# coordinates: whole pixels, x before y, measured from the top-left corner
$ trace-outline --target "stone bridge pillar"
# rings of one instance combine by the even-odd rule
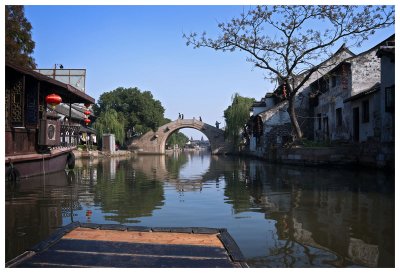
[[[134,151],[138,153],[159,154],[165,154],[165,145],[168,138],[174,132],[183,128],[190,128],[198,130],[202,132],[209,140],[212,154],[223,154],[229,152],[231,149],[231,144],[224,139],[224,131],[215,127],[195,119],[179,119],[159,127],[157,131],[150,131],[138,138],[133,140],[131,144],[129,145],[129,149]]]

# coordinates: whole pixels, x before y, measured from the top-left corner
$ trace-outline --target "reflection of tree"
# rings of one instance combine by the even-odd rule
[[[315,242],[312,237],[312,233],[302,228],[302,224],[296,221],[294,210],[297,206],[294,196],[297,193],[293,191],[290,197],[292,203],[289,210],[284,212],[276,211],[269,214],[269,219],[276,219],[276,236],[274,236],[274,247],[270,249],[264,262],[271,263],[281,267],[308,267],[312,266],[325,267],[329,265],[335,265],[340,266],[341,262],[339,257],[332,253],[329,249],[322,246]]]
[[[95,203],[100,205],[104,213],[108,214],[104,216],[108,220],[119,222],[120,224],[136,222],[138,221],[131,219],[151,215],[153,210],[163,205],[164,195],[162,183],[148,178],[140,171],[128,168],[128,161],[119,161],[116,171],[114,180],[110,181],[107,176],[103,176],[103,172],[98,171],[98,181],[94,188],[95,194]]]
[[[248,211],[251,206],[251,196],[249,191],[247,187],[249,182],[247,177],[246,172],[243,168],[244,166],[242,161],[237,160],[230,162],[229,169],[227,168],[224,169],[224,176],[226,184],[225,189],[225,195],[229,198],[226,202],[231,204],[236,214],[244,211]]]
[[[165,159],[166,163],[165,161],[166,168],[171,179],[175,179],[179,178],[179,173],[181,168],[188,162],[188,158],[186,154],[182,153],[177,153],[173,155],[175,156],[166,156]]]

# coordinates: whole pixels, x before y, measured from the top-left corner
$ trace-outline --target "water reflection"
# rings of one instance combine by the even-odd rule
[[[39,176],[31,178],[27,181],[22,180],[17,186],[12,188],[8,187],[6,189],[5,216],[6,214],[5,231],[6,261],[14,257],[35,244],[39,241],[44,239],[58,227],[63,225],[63,208],[62,203],[68,203],[70,196],[67,197],[60,189],[64,188],[68,186],[68,178],[65,172],[48,174],[47,176]]]
[[[274,265],[283,264],[297,267],[296,263],[298,258],[294,257],[298,251],[303,251],[303,258],[308,257],[308,263],[313,264],[313,255],[308,247],[314,247],[318,249],[326,249],[342,255],[330,262],[336,266],[346,266],[350,262],[370,267],[383,266],[394,266],[394,182],[393,177],[377,172],[358,171],[287,167],[279,168],[275,166],[262,164],[256,161],[250,161],[245,168],[246,180],[251,179],[250,187],[255,187],[252,194],[253,199],[257,206],[263,210],[267,219],[272,219],[276,221],[277,237],[281,242],[278,246],[270,249],[270,254],[265,257],[261,257],[262,262]],[[260,181],[262,186],[260,191]]]
[[[74,221],[154,226],[196,226],[225,227],[233,235],[251,267],[344,267],[351,266],[394,267],[394,176],[379,172],[308,168],[272,165],[256,160],[211,156],[207,154],[190,154],[178,153],[165,156],[143,156],[126,159],[120,158],[81,160],[77,162],[75,170],[34,178],[21,182],[18,188],[6,190],[6,260],[10,259],[44,238],[56,228]]]

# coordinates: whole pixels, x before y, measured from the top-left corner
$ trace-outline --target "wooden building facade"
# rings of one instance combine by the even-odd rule
[[[73,124],[63,124],[58,119],[58,115],[54,112],[48,109],[46,101],[46,96],[54,93],[60,96],[63,102],[68,104],[77,103],[92,104],[96,101],[90,96],[68,84],[61,82],[27,68],[22,67],[6,61],[5,70],[5,145],[6,167],[6,177],[13,169],[19,177],[25,177],[40,174],[35,168],[41,167],[44,172],[48,172],[57,171],[60,167],[50,163],[58,156],[63,154],[66,159],[68,153],[76,147],[61,147],[60,137],[67,129],[73,135],[76,130],[77,126]],[[44,161],[40,164],[48,164],[45,166],[38,166],[38,159]]]

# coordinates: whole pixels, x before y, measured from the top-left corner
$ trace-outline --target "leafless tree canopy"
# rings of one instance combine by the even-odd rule
[[[268,70],[272,76],[282,79],[295,76],[315,65],[315,61],[321,60],[321,56],[329,56],[331,47],[338,41],[349,41],[354,45],[358,46],[377,30],[394,24],[394,7],[378,6],[259,6],[233,19],[229,22],[217,24],[221,32],[217,39],[208,38],[205,32],[200,36],[196,33],[191,33],[183,36],[187,39],[187,45],[192,45],[196,48],[203,47],[209,47],[217,50],[228,51],[241,50],[250,54],[248,61],[252,62],[257,67]]]
[[[208,47],[216,50],[227,51],[241,50],[249,54],[247,60],[257,67],[265,70],[269,78],[276,79],[281,83],[286,83],[289,105],[296,93],[317,68],[316,64],[330,56],[332,48],[336,42],[346,42],[358,46],[377,30],[394,24],[394,6],[307,6],[258,6],[243,13],[237,18],[233,18],[230,22],[217,24],[221,34],[216,38],[209,38],[205,32],[200,35],[196,33],[184,34],[187,45],[191,45],[195,48]],[[302,74],[301,80],[296,80],[296,76]]]

